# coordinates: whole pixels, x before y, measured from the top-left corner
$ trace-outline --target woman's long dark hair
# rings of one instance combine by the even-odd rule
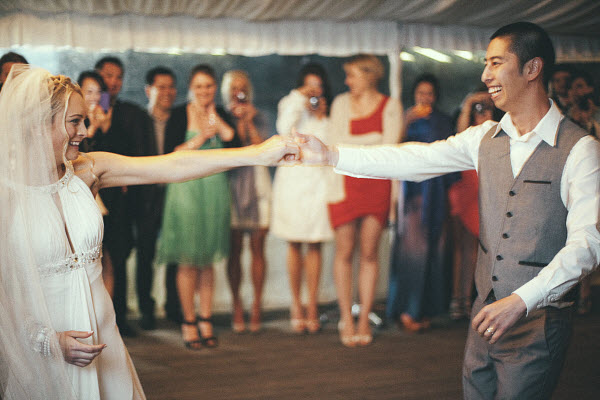
[[[323,96],[327,102],[328,110],[329,114],[329,107],[331,103],[331,91],[326,72],[322,65],[312,62],[303,65],[299,73],[296,84],[296,88],[303,87],[305,79],[307,75],[316,75],[322,80]]]

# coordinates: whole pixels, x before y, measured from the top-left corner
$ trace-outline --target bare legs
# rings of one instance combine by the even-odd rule
[[[357,221],[353,221],[335,229],[335,238],[336,248],[334,258],[334,277],[340,313],[340,322],[339,327],[341,340],[344,345],[351,346],[355,345],[354,338],[356,334],[354,323],[351,312],[352,300],[352,262],[357,226]]]
[[[234,332],[239,333],[246,331],[243,312],[243,307],[240,296],[241,272],[241,264],[240,260],[243,234],[241,230],[231,229],[231,248],[227,268],[227,272],[228,280],[232,295],[232,328]]]
[[[366,216],[360,220],[360,228],[358,219],[335,229],[336,251],[334,261],[334,274],[340,312],[340,335],[343,345],[352,346],[357,344],[366,345],[370,343],[372,339],[368,316],[373,306],[379,267],[378,262],[378,251],[379,241],[383,227],[379,221],[374,216]],[[355,246],[357,230],[359,234],[360,254],[360,263],[358,287],[361,310],[357,326],[355,327],[351,312],[352,300],[352,259]]]
[[[292,329],[299,333],[303,332],[305,328],[311,333],[316,333],[320,328],[318,313],[318,291],[321,269],[322,260],[320,243],[308,243],[307,253],[303,259],[302,253],[302,242],[289,242],[288,251],[288,273],[292,298],[291,311],[290,309]],[[308,293],[308,301],[305,314],[301,298],[301,291],[302,273],[305,270]]]
[[[250,236],[251,264],[251,275],[254,293],[254,298],[250,320],[250,331],[255,332],[260,331],[262,303],[262,295],[264,284],[266,268],[266,262],[264,252],[264,247],[267,229],[259,229],[252,232]],[[232,314],[232,327],[235,332],[241,332],[245,330],[245,326],[243,312],[243,306],[240,295],[241,274],[241,254],[243,238],[243,230],[232,229],[231,234],[231,251],[227,269],[229,284],[231,289],[233,310]]]
[[[182,333],[184,341],[191,342],[199,340],[198,329],[191,323],[195,323],[196,317],[194,299],[195,294],[198,293],[200,298],[200,316],[204,318],[210,318],[212,314],[213,297],[214,289],[214,275],[212,265],[204,269],[199,269],[191,265],[181,264],[178,269],[177,276],[177,286],[184,322],[182,325]],[[200,322],[199,326],[203,337],[209,337],[213,336],[213,327],[211,322]],[[192,348],[200,348],[200,342],[192,344]]]

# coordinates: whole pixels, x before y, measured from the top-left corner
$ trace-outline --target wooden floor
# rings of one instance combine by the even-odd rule
[[[265,329],[259,334],[236,335],[228,329],[228,316],[217,317],[216,326],[221,345],[215,349],[187,350],[183,347],[177,326],[167,321],[159,321],[159,329],[149,332],[141,331],[138,337],[125,340],[149,400],[228,399],[461,399],[461,365],[467,322],[452,322],[443,318],[436,320],[433,329],[425,334],[413,335],[400,331],[395,326],[380,330],[371,347],[351,349],[341,347],[333,322],[326,324],[321,334],[297,336],[290,332],[284,312],[266,315]],[[574,325],[574,334],[566,364],[553,399],[570,399],[583,400],[600,398],[600,308],[596,307],[591,315],[577,318]]]

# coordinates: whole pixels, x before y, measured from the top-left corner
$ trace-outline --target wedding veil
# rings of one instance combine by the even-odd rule
[[[52,75],[45,70],[17,64],[12,69],[0,93],[0,303],[0,399],[75,399],[65,368],[65,364],[56,334],[52,328],[37,267],[35,250],[30,245],[35,227],[31,214],[32,192],[58,181],[52,138],[52,87],[54,83]],[[55,117],[64,119],[64,113],[60,113]]]

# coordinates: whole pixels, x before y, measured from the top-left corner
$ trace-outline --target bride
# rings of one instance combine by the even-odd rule
[[[105,289],[101,274],[102,218],[93,197],[99,189],[107,187],[184,181],[205,176],[243,165],[269,165],[299,157],[295,143],[275,137],[259,145],[237,149],[198,151],[183,151],[163,156],[132,158],[101,152],[79,154],[79,144],[86,135],[85,125],[86,109],[80,88],[67,77],[53,76],[45,70],[20,66],[13,67],[0,95],[0,313],[2,339],[0,343],[0,399],[141,399],[145,397],[133,365],[117,329],[112,303]]]

